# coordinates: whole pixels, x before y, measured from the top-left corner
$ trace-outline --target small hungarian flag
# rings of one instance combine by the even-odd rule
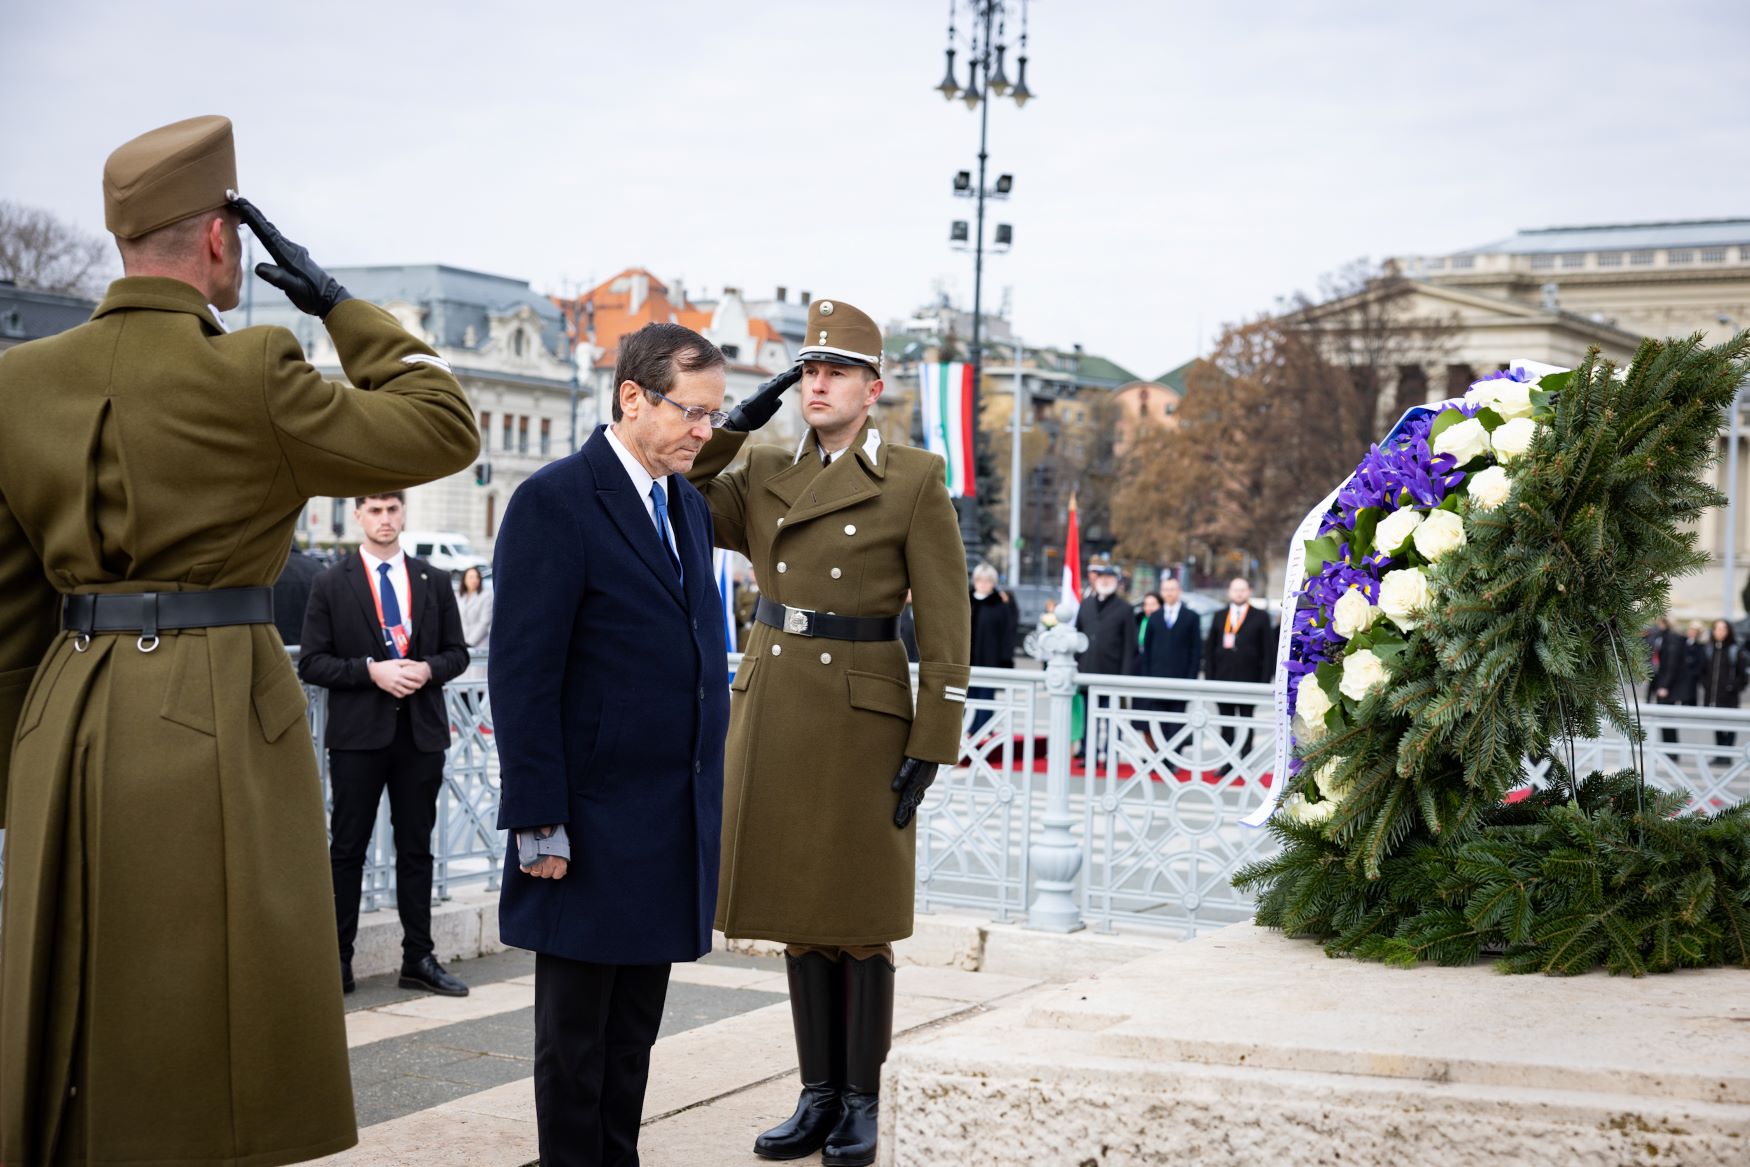
[[[926,449],[943,457],[946,464],[946,482],[951,498],[976,497],[976,487],[973,463],[973,367],[965,362],[931,362],[920,365],[920,399]]]

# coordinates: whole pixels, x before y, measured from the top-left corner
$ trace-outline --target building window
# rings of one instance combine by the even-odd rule
[[[496,496],[488,493],[485,504],[485,534],[488,539],[494,538],[496,534]]]
[[[526,346],[525,332],[519,328],[512,333],[512,346],[513,354],[519,358],[525,356]]]
[[[1671,264],[1685,264],[1693,262],[1693,251],[1689,249],[1671,249],[1668,253],[1667,262]]]
[[[733,361],[739,358],[739,344],[723,344],[718,347],[726,359]]]
[[[1561,266],[1566,269],[1574,269],[1583,267],[1585,262],[1585,254],[1581,253],[1579,254],[1566,254],[1561,257]]]
[[[479,432],[484,446],[490,451],[491,432],[491,413],[487,411],[481,411],[479,419]]]
[[[1652,264],[1654,260],[1654,252],[1650,250],[1639,250],[1628,252],[1629,265],[1638,265],[1643,266]]]
[[[517,453],[526,455],[529,451],[529,419],[526,415],[519,418]]]
[[[1614,267],[1621,266],[1623,261],[1622,252],[1600,252],[1597,256],[1597,263],[1599,267]]]
[[[539,455],[543,458],[549,457],[551,453],[551,420],[543,417],[540,422],[539,439]]]
[[[1739,249],[1739,258],[1741,262],[1750,262],[1750,246],[1741,246]]]
[[[1445,257],[1438,257],[1434,258],[1429,258],[1424,261],[1427,269],[1431,271],[1437,271],[1444,270],[1446,266],[1446,261]]]
[[[1547,254],[1530,256],[1530,267],[1534,270],[1541,270],[1553,268],[1555,263],[1555,256]]]
[[[1699,253],[1700,262],[1711,263],[1717,263],[1724,262],[1726,257],[1726,247],[1711,247],[1701,249]]]
[[[1475,264],[1475,256],[1456,256],[1452,258],[1452,266],[1454,270],[1468,270],[1474,268]]]
[[[511,415],[507,414],[502,417],[502,435],[500,449],[504,452],[509,452],[513,449],[514,429],[515,418]]]

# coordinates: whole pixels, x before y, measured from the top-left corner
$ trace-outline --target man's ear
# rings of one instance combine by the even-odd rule
[[[209,222],[203,237],[209,252],[209,257],[213,262],[222,263],[227,262],[227,253],[226,240],[228,235],[234,236],[234,230],[225,214],[217,213]]]
[[[621,382],[618,388],[619,401],[623,416],[636,416],[643,397],[641,387],[634,381],[629,379]]]
[[[885,386],[882,378],[878,377],[870,383],[867,400],[868,404],[872,405],[880,397],[884,390]]]

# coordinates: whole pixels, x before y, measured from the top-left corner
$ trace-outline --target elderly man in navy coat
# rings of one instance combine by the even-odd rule
[[[719,865],[724,744],[729,708],[724,627],[713,568],[711,515],[701,495],[681,477],[724,417],[725,360],[716,346],[683,326],[653,323],[621,342],[612,427],[599,427],[577,454],[538,470],[514,493],[496,544],[494,635],[488,679],[503,780],[499,827],[512,832],[500,905],[501,938],[536,953],[535,1096],[543,1167],[635,1165],[642,1103],[672,962],[695,960],[709,951]]]

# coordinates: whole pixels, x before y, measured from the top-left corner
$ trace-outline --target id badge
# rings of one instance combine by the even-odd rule
[[[398,657],[405,659],[408,655],[410,644],[410,639],[404,625],[398,624],[388,630]]]
[[[1231,650],[1235,648],[1236,640],[1236,635],[1232,632],[1224,632],[1222,644],[1224,649]]]

